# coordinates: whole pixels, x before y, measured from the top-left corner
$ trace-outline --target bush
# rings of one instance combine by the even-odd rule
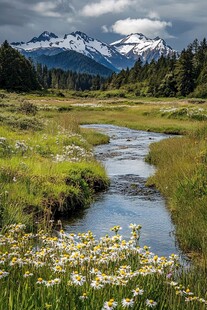
[[[32,103],[27,101],[23,101],[20,105],[19,110],[22,113],[28,115],[34,115],[32,116],[36,115],[37,111],[37,107]]]

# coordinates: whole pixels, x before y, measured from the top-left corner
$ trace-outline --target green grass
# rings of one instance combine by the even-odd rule
[[[206,102],[159,98],[137,98],[132,94],[123,94],[123,90],[106,92],[64,92],[64,97],[60,97],[57,92],[19,95],[0,92],[0,112],[1,116],[0,137],[0,223],[4,228],[0,237],[0,310],[53,309],[57,310],[72,309],[101,310],[105,302],[113,298],[118,303],[116,309],[124,309],[121,303],[123,298],[131,298],[134,303],[132,309],[147,310],[146,299],[154,299],[157,303],[155,309],[164,310],[198,310],[206,308],[205,300],[199,298],[207,299],[206,288],[207,229],[206,197],[207,151],[206,145],[207,131],[205,123],[207,107]],[[107,136],[78,126],[87,123],[106,123],[151,131],[188,134],[183,137],[172,138],[156,144],[152,144],[148,160],[157,166],[156,174],[148,180],[148,185],[156,185],[166,198],[176,229],[176,234],[181,248],[192,257],[199,256],[200,265],[194,264],[187,268],[180,268],[171,256],[170,261],[148,253],[148,248],[138,249],[129,243],[122,241],[116,236],[100,242],[94,240],[91,233],[80,235],[77,241],[72,235],[68,238],[61,232],[62,239],[58,240],[49,232],[52,228],[53,218],[61,214],[71,216],[77,209],[89,206],[95,192],[107,187],[109,182],[102,164],[96,162],[92,154],[92,145],[110,142]],[[20,225],[6,228],[6,225],[19,222],[24,223],[29,231],[35,231],[39,227],[44,227],[49,235],[42,232],[32,235],[23,232]],[[92,281],[99,276],[102,285],[105,273],[109,283],[103,283],[101,290],[94,290],[91,286]],[[74,272],[87,278],[83,285],[74,285]],[[132,291],[137,287],[144,289],[144,294],[134,298]],[[111,284],[112,279],[116,279],[119,268],[123,268],[117,284]],[[103,276],[95,275],[91,274],[92,268],[98,268]],[[67,271],[62,273],[51,269],[59,265]],[[83,302],[80,298],[85,292],[88,298]],[[141,275],[145,269],[151,270],[148,275]],[[39,261],[43,266],[38,268],[34,264]],[[124,272],[127,265],[131,273]],[[170,285],[171,281],[177,281],[177,285]],[[44,280],[38,285],[38,277]],[[51,286],[55,278],[57,282]],[[152,272],[151,266],[156,269]]]
[[[194,253],[198,255],[206,265],[207,253],[207,202],[207,147],[206,143],[207,135],[207,127],[204,125],[194,133],[180,138],[173,138],[159,142],[150,146],[150,152],[148,156],[148,161],[156,165],[158,169],[153,177],[148,180],[148,184],[155,184],[158,189],[162,192],[167,199],[169,208],[172,214],[172,217],[176,227],[176,235],[182,249],[191,255]]]
[[[0,128],[0,187],[2,199],[0,209],[0,227],[10,223],[22,222],[31,228],[40,222],[46,225],[50,219],[55,218],[61,214],[69,216],[80,208],[84,208],[88,206],[92,200],[95,192],[105,189],[108,185],[108,178],[102,165],[96,161],[92,153],[92,145],[109,141],[107,136],[84,130],[82,135],[77,123],[74,119],[68,118],[65,121],[46,119],[33,103],[29,102],[21,97],[14,94],[3,94],[0,106],[2,122]],[[22,119],[30,125],[27,126],[19,126],[19,119]],[[36,119],[41,123],[41,127],[33,125]]]

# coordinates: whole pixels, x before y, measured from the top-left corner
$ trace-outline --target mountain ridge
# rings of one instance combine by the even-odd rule
[[[172,56],[175,52],[163,39],[159,37],[155,37],[154,39],[151,39],[147,37],[141,33],[131,33],[131,34],[119,40],[112,43],[111,42],[111,46],[115,47],[123,56],[134,58],[136,61],[139,57],[142,62],[143,63],[150,62],[153,60],[157,61],[161,56]]]
[[[52,56],[67,51],[74,51],[83,55],[91,59],[113,71],[118,72],[123,69],[131,68],[139,57],[143,63],[149,62],[153,60],[158,60],[163,55],[165,56],[172,55],[174,52],[172,48],[166,44],[164,40],[158,37],[151,39],[147,38],[144,34],[138,33],[133,33],[117,41],[110,44],[105,43],[97,39],[95,39],[80,31],[76,31],[71,33],[66,34],[63,36],[59,37],[52,32],[45,31],[37,37],[34,37],[27,42],[12,42],[11,45],[18,50],[28,58],[30,57],[36,59],[41,56]]]

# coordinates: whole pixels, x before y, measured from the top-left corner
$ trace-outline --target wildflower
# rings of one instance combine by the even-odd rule
[[[146,304],[147,306],[152,308],[156,306],[157,304],[157,302],[151,299],[152,300],[147,299],[146,302]]]
[[[40,284],[44,284],[45,282],[42,278],[38,278],[37,282],[35,283]]]
[[[91,282],[91,287],[93,287],[95,289],[101,289],[103,286],[104,285],[100,283],[100,281],[95,280]]]
[[[132,289],[133,295],[134,297],[139,295],[143,295],[144,291],[143,289],[137,288],[133,290]]]
[[[115,226],[109,230],[116,232],[115,233],[117,234],[120,229],[121,231],[122,227],[118,225],[116,226]]]
[[[140,225],[132,224],[132,222],[129,226],[129,228],[130,228],[134,231],[138,231],[143,227]]]
[[[190,290],[188,287],[185,291],[182,292],[187,295],[189,296],[194,294],[190,291]]]
[[[71,279],[74,285],[82,286],[86,280],[86,277],[78,274],[76,275],[71,275]]]
[[[167,274],[166,277],[168,279],[170,279],[172,277],[172,273],[171,272]]]
[[[201,303],[207,304],[207,301],[203,298],[198,298],[198,301]]]
[[[60,278],[56,278],[53,280],[54,284],[60,284],[61,280]]]
[[[23,276],[26,278],[34,275],[32,274],[34,273],[31,273],[28,271],[27,270]]]
[[[118,304],[115,300],[114,302],[114,299],[110,299],[110,300],[105,302],[103,308],[102,306],[102,310],[109,310],[114,309],[117,305]]]
[[[47,281],[45,281],[45,284],[47,287],[55,285],[53,284],[55,283],[51,280]]]
[[[185,302],[190,302],[198,300],[198,297],[192,296],[188,296],[190,297],[185,297]]]
[[[64,268],[63,270],[63,267],[59,265],[56,266],[52,268],[55,272],[62,273],[66,272]]]
[[[123,299],[122,300],[122,306],[126,308],[128,307],[132,307],[134,304],[134,300],[133,299],[125,298]]]
[[[9,275],[9,273],[3,270],[0,270],[0,279]]]
[[[79,295],[79,299],[83,301],[87,299],[88,299],[88,297],[86,293],[84,292],[80,297]]]
[[[172,286],[177,286],[179,284],[177,282],[171,281],[169,284]]]

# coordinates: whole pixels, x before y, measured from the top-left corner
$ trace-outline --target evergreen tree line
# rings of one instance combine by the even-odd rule
[[[70,71],[65,71],[61,69],[48,69],[47,67],[40,64],[34,64],[30,58],[30,60],[26,59],[23,55],[9,45],[7,41],[5,41],[0,48],[0,89],[5,89],[11,91],[29,91],[45,89],[51,88],[58,89],[81,90],[95,90],[100,89],[101,85],[104,81],[104,79],[98,75],[96,76],[88,74],[82,73],[78,73]]]
[[[69,71],[65,71],[61,69],[48,69],[46,65],[37,64],[36,67],[37,77],[39,82],[45,90],[46,89],[50,88],[57,89],[64,89],[80,91],[79,90],[83,91],[86,90],[96,90],[100,89],[101,85],[104,81],[104,78],[100,77],[99,75],[95,76],[88,74],[84,73],[80,73]]]
[[[31,61],[27,59],[5,41],[0,48],[0,88],[9,90],[20,91],[27,91],[53,88],[58,89],[81,90],[94,90],[122,89],[129,92],[132,91],[138,96],[163,96],[167,97],[180,96],[184,96],[207,97],[207,43],[205,38],[200,43],[197,39],[181,52],[180,56],[175,55],[167,58],[163,56],[158,60],[143,65],[139,58],[132,69],[122,70],[119,74],[114,74],[106,80],[99,76],[95,76],[88,74],[69,71],[65,71],[61,69],[49,69],[44,65],[38,64],[34,65]]]
[[[178,58],[175,54],[171,57],[161,57],[157,62],[153,61],[150,63],[143,64],[140,60],[137,61],[132,69],[122,70],[119,74],[114,74],[109,78],[105,84],[105,89],[123,89],[127,91],[134,91],[137,96],[141,95],[152,96],[163,96],[167,97],[180,96],[187,96],[189,95],[197,97],[207,97],[207,43],[205,38],[200,43],[197,39],[185,49],[181,53]]]

